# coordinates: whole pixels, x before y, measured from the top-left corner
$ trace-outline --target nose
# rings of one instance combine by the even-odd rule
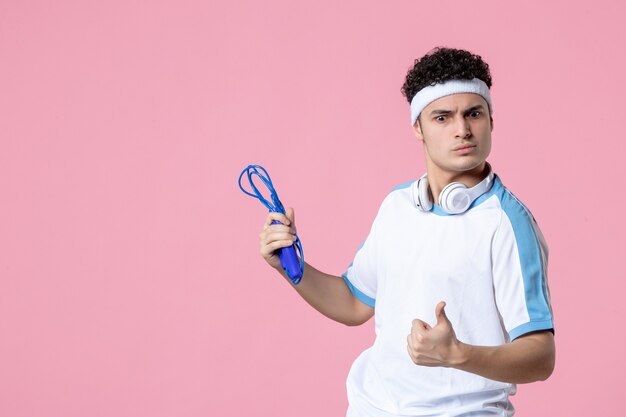
[[[459,138],[467,138],[471,136],[471,132],[470,125],[468,121],[465,117],[461,116],[456,118],[456,137]]]

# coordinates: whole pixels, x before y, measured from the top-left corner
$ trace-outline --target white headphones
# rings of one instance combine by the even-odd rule
[[[490,190],[495,176],[488,163],[489,173],[486,178],[474,187],[470,188],[459,182],[453,182],[444,187],[439,196],[439,204],[444,211],[449,214],[459,214],[465,212],[476,199]],[[432,210],[433,204],[430,188],[428,184],[427,172],[418,180],[412,184],[412,195],[414,204],[419,210],[427,212]]]

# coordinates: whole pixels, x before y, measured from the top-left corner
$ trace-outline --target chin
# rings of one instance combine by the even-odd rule
[[[455,170],[460,172],[464,172],[473,170],[481,166],[485,161],[484,159],[480,159],[480,160],[471,158],[473,159],[471,160],[461,161],[460,163],[456,164],[455,168],[457,168]]]

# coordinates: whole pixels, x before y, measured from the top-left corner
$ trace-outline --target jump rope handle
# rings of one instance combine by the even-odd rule
[[[288,275],[291,280],[295,282],[299,282],[302,277],[302,273],[301,268],[300,261],[296,253],[295,244],[294,245],[278,249],[278,253],[281,265]],[[273,220],[271,224],[282,224],[277,220]]]
[[[250,165],[241,172],[238,182],[240,189],[246,194],[259,200],[271,212],[279,212],[286,215],[285,210],[277,195],[267,171],[261,165]],[[301,280],[304,270],[304,253],[300,239],[296,233],[296,240],[291,246],[278,249],[277,251],[281,265],[294,285],[297,285]],[[253,174],[262,180],[271,193],[271,201],[265,198],[255,185],[252,179]],[[242,178],[247,174],[250,185],[254,193],[249,192],[244,189],[241,183]],[[277,220],[273,220],[271,224],[283,224]],[[296,249],[300,255],[300,260],[297,254]]]

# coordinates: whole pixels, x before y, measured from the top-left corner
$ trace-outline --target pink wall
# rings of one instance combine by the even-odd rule
[[[521,386],[514,400],[521,417],[615,415],[625,372],[623,319],[625,204],[622,194],[626,149],[624,136],[625,6],[619,0],[530,2],[481,1],[454,3],[403,1],[221,1],[56,1],[2,0],[0,8],[0,416],[129,416],[342,416],[345,411],[345,376],[355,356],[373,340],[372,323],[353,329],[326,320],[303,302],[258,256],[258,236],[266,214],[261,205],[238,191],[237,175],[249,163],[261,163],[270,171],[284,203],[296,208],[298,226],[308,261],[329,273],[341,274],[365,235],[382,198],[396,184],[417,177],[424,169],[423,154],[410,132],[408,106],[398,90],[413,59],[437,45],[468,48],[489,61],[494,77],[494,149],[490,160],[507,185],[532,209],[551,247],[550,282],[556,314],[558,361],[554,375],[547,382]]]

